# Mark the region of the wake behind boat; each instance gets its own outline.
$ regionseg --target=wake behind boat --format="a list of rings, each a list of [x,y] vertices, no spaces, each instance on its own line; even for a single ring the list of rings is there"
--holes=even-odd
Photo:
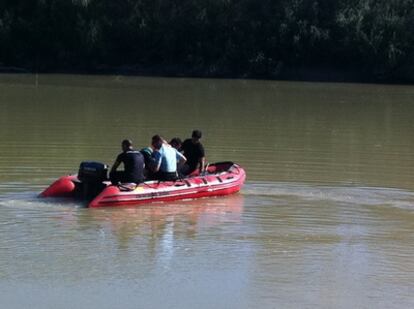
[[[238,192],[241,188],[245,180],[246,175],[244,169],[240,166],[232,162],[221,162],[210,164],[206,169],[205,173],[201,175],[196,175],[173,181],[147,181],[138,185],[132,184],[123,184],[113,185],[107,179],[108,167],[104,164],[96,162],[82,162],[77,175],[70,175],[61,177],[40,194],[40,197],[66,197],[77,198],[88,201],[88,207],[97,207],[137,205],[160,201],[167,201],[214,196],[226,195]]]

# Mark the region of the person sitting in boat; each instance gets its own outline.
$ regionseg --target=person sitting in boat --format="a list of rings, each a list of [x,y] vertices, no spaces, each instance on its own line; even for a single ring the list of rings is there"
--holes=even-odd
[[[171,146],[179,151],[180,151],[182,144],[182,142],[180,138],[176,137],[175,137],[171,139],[169,143]]]
[[[152,157],[152,155],[153,151],[151,147],[145,147],[140,150],[140,151],[144,158],[145,167],[144,170],[144,175],[145,179],[152,179],[153,173],[151,167],[152,166],[154,161]]]
[[[163,140],[162,136],[156,135],[152,137],[152,143],[153,150],[152,157],[154,161],[152,168],[154,174],[152,178],[156,180],[167,181],[172,181],[178,179],[177,169],[177,165],[183,164],[186,160],[185,156],[177,150]]]
[[[199,130],[193,130],[191,138],[185,140],[182,145],[181,149],[184,155],[188,159],[181,170],[181,174],[188,175],[194,172],[197,168],[201,174],[204,170],[205,160],[205,153],[204,148],[200,141],[203,133]]]
[[[121,147],[123,152],[118,155],[111,169],[110,174],[110,179],[112,184],[125,183],[134,183],[138,184],[144,181],[144,169],[145,165],[143,156],[140,152],[133,149],[132,142],[126,139],[122,141]],[[117,169],[122,162],[124,166],[124,171],[117,171]]]

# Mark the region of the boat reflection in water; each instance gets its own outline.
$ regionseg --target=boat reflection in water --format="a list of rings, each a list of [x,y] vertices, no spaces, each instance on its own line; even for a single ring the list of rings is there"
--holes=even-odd
[[[166,203],[154,203],[150,205],[138,207],[123,207],[105,208],[93,209],[95,208],[84,209],[79,213],[78,222],[82,228],[91,229],[95,229],[98,223],[100,231],[106,235],[109,233],[115,236],[119,249],[127,249],[133,241],[135,246],[146,244],[154,249],[160,240],[165,243],[168,239],[172,240],[177,239],[194,239],[205,230],[213,228],[219,228],[221,224],[240,223],[244,204],[244,198],[242,194],[238,193],[232,195],[217,197],[175,201]]]

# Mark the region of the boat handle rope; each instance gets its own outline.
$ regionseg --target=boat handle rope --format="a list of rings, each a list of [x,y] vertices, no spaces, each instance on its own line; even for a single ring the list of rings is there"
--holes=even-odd
[[[158,183],[157,181],[157,184],[153,186],[148,184],[145,182],[143,182],[143,185],[149,188],[153,189],[157,188],[160,184],[160,180]]]
[[[240,170],[238,166],[233,164],[229,169],[229,172],[239,175],[237,174],[240,174]],[[235,171],[236,169],[237,173]]]
[[[129,186],[122,184],[118,184],[118,188],[122,191],[131,191],[135,190],[138,186],[139,185],[134,183],[134,186]]]
[[[177,186],[177,181],[181,181],[184,183],[181,185],[188,185],[186,186],[191,187],[191,185],[188,180],[182,179],[176,179],[178,180],[170,181],[159,181],[153,186],[148,184],[144,182],[143,181],[143,185],[152,189],[156,189],[161,183],[162,182],[166,183],[167,182],[171,182],[173,183],[169,186]]]

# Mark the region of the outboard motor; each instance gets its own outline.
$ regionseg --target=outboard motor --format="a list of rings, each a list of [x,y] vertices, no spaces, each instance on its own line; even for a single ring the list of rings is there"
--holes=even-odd
[[[104,181],[108,180],[108,165],[98,162],[88,161],[84,161],[86,162],[81,162],[78,173],[78,178],[81,182],[82,186],[81,194],[82,198],[90,200],[97,196],[105,187]]]

